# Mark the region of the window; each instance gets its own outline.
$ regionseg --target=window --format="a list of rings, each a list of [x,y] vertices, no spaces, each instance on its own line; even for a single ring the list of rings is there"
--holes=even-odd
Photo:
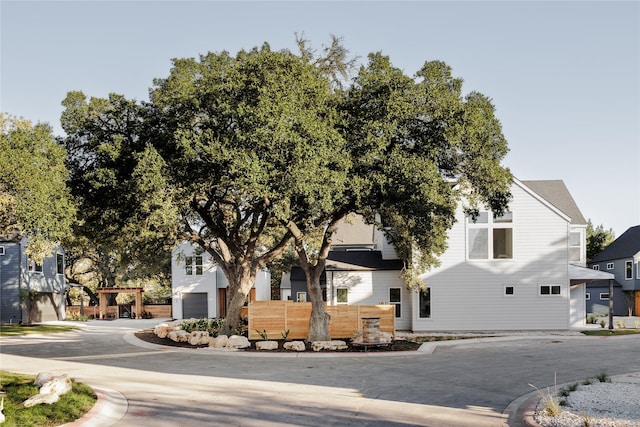
[[[32,272],[41,273],[42,273],[43,269],[43,265],[32,261],[27,261],[28,263],[28,271]]]
[[[56,270],[57,274],[64,274],[64,256],[65,255],[57,253],[59,254],[56,254]]]
[[[196,256],[195,259],[195,263],[196,267],[195,272],[196,275],[202,275],[203,273],[203,257],[201,256]]]
[[[505,286],[504,289],[504,295],[506,296],[510,296],[514,295],[514,287],[512,286]]]
[[[586,293],[585,296],[585,300],[588,300],[586,301],[590,300],[590,293]]]
[[[419,296],[419,318],[431,318],[431,306],[430,287],[420,291]]]
[[[569,235],[569,261],[576,262],[580,262],[582,259],[582,233],[579,231],[572,231]]]
[[[611,270],[614,269],[614,264],[612,261],[611,263],[607,263],[607,267],[606,265],[607,270]]]
[[[513,216],[512,212],[507,212],[500,216],[490,216],[488,212],[480,212],[477,217],[468,216],[468,259],[513,259],[513,230],[512,228]]]
[[[186,275],[194,275],[194,269],[196,275],[203,275],[203,256],[189,256],[185,258],[185,271]],[[195,269],[193,268],[195,264]]]
[[[402,310],[401,309],[401,288],[390,288],[389,291],[389,300],[391,304],[395,305],[395,317],[400,319]]]
[[[609,300],[609,293],[601,293],[599,294],[600,300]]]
[[[540,285],[540,295],[545,296],[561,295],[561,286],[557,285]]]
[[[631,261],[626,261],[625,264],[625,278],[626,280],[630,280],[633,279],[633,262]]]
[[[296,301],[299,302],[307,302],[307,293],[305,292],[297,292],[296,295]]]
[[[4,246],[0,246],[0,256],[5,255],[5,248]]]
[[[348,289],[346,288],[338,288],[336,289],[337,303],[341,304],[345,304],[348,303]]]
[[[595,264],[597,265],[593,265],[592,268],[594,270],[599,270],[599,265]]]

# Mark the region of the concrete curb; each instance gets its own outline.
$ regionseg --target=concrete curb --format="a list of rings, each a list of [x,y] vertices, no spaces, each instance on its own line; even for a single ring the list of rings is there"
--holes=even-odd
[[[124,417],[128,408],[128,403],[126,398],[119,392],[115,390],[97,386],[92,387],[98,398],[96,403],[91,410],[78,420],[65,424],[59,427],[100,427],[113,425]]]

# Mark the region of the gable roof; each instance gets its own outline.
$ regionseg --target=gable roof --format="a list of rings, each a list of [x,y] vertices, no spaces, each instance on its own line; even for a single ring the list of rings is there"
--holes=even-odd
[[[626,231],[592,259],[591,263],[624,258],[632,257],[640,251],[640,225],[629,228]]]
[[[526,186],[562,212],[571,219],[571,224],[586,224],[587,222],[581,212],[563,181],[561,180],[529,180],[527,181],[520,181]]]

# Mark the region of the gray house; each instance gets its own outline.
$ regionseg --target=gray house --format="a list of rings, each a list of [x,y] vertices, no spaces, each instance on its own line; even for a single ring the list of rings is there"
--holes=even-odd
[[[27,239],[17,239],[5,238],[0,240],[0,323],[26,323],[59,320],[65,320],[65,297],[64,272],[65,264],[64,251],[59,247],[40,264],[31,261],[25,253]]]
[[[615,275],[613,302],[614,300],[613,314],[617,316],[625,316],[630,313],[637,316],[640,311],[640,225],[630,228],[590,261],[589,265],[592,269],[611,273]],[[609,301],[609,283],[605,280],[593,281],[587,283],[587,312],[594,312],[601,311],[602,306],[608,307]]]

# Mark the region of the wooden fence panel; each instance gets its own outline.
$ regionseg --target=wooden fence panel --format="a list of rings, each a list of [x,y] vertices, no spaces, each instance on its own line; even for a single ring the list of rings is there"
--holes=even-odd
[[[308,338],[309,319],[311,311],[311,303],[299,303],[291,301],[254,301],[249,304],[248,315],[248,338],[254,340],[262,338],[258,332],[265,331],[269,339],[282,339],[282,333],[289,329],[288,339],[304,339]],[[339,305],[337,306],[325,306],[325,309],[330,316],[329,330],[331,338],[351,338],[357,330],[362,330],[362,317],[380,317],[380,331],[395,334],[395,307],[391,305],[362,306],[354,305]]]

